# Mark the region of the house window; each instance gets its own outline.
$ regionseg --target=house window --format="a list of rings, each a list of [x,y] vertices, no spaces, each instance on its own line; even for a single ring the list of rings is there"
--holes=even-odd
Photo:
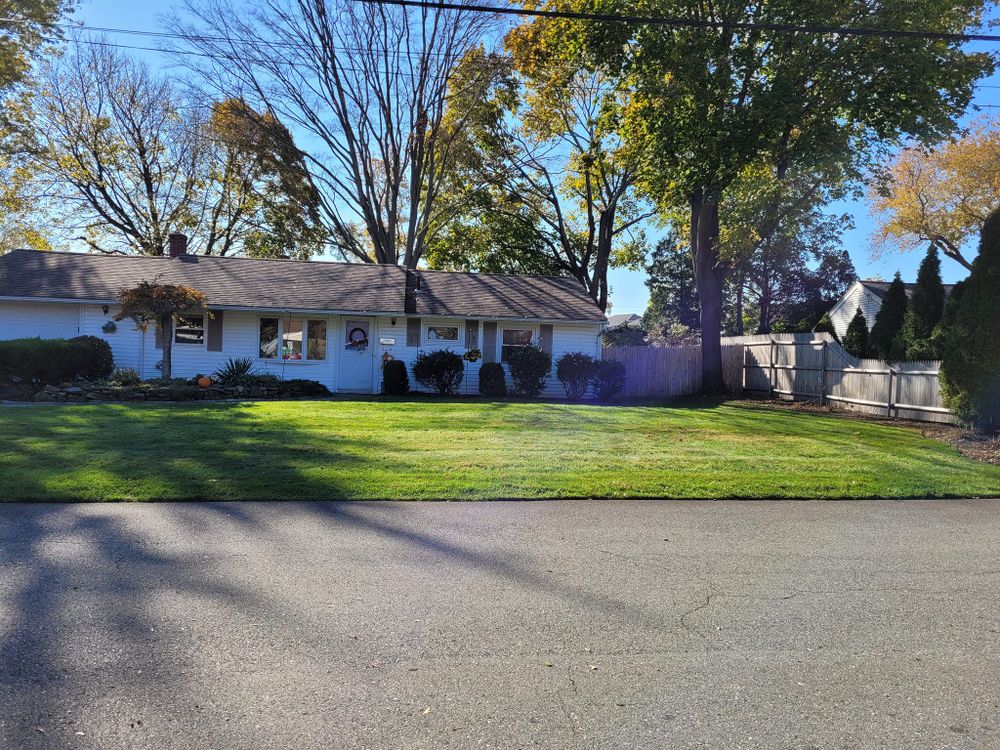
[[[278,347],[279,318],[260,318],[260,336],[259,357],[265,359],[272,359],[277,357]]]
[[[203,315],[184,315],[178,317],[175,322],[174,329],[174,344],[188,344],[203,345],[205,340],[205,324]]]
[[[429,325],[426,330],[426,340],[428,343],[441,342],[457,342],[459,338],[459,327],[455,326],[441,326]]]
[[[321,360],[326,358],[327,344],[327,322],[323,320],[306,320],[294,318],[261,317],[259,328],[260,334],[259,357],[265,359],[273,359],[280,358],[286,361]]]
[[[326,358],[327,344],[327,322],[324,320],[309,320],[307,324],[308,328],[308,335],[307,356],[309,360],[321,360]]]
[[[534,332],[532,329],[517,329],[511,328],[502,330],[501,349],[501,362],[507,362],[511,353],[519,347],[531,346]]]
[[[282,322],[282,359],[287,360],[299,360],[303,359],[304,322],[300,319],[284,319]]]

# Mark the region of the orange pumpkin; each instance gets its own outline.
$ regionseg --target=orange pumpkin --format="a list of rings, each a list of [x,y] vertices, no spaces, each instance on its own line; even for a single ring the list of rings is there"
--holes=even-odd
[[[212,379],[206,376],[201,376],[203,377],[198,378],[197,383],[200,387],[205,388],[209,387],[212,383]]]

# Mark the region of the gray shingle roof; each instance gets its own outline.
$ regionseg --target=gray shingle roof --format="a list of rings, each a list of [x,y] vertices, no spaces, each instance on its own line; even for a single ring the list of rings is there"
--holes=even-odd
[[[17,250],[0,257],[0,297],[59,299],[113,302],[119,291],[144,280],[192,286],[205,294],[211,307],[333,311],[500,318],[530,318],[548,320],[604,321],[603,314],[575,279],[564,277],[529,276],[428,271],[414,271],[410,277],[402,267],[365,264],[285,261],[188,255],[178,257],[114,256]]]
[[[880,298],[884,298],[890,285],[890,282],[871,280],[860,280],[860,283],[875,294]],[[917,285],[916,283],[908,283],[904,282],[904,287],[908,296],[912,295],[913,291]],[[944,284],[945,297],[949,297],[954,286],[953,284]]]

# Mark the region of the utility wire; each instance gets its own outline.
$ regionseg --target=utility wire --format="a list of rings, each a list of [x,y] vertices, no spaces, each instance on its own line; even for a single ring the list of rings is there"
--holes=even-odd
[[[789,33],[894,38],[906,38],[966,42],[980,41],[987,42],[1000,42],[1000,35],[976,34],[914,30],[873,28],[846,26],[828,26],[697,19],[681,17],[645,16],[506,7],[468,4],[443,0],[352,0],[358,2],[442,10],[509,15],[594,21],[608,23],[681,27],[717,30],[756,30]]]
[[[52,37],[46,37],[47,41],[54,43],[65,42],[130,50],[199,57],[216,60],[219,56],[195,50],[179,49],[169,49],[125,44],[102,40],[73,38],[67,39],[59,39]],[[193,41],[204,41],[223,40],[219,37],[174,34],[134,29],[117,29],[106,27],[74,26],[82,30],[110,33],[124,33]],[[295,63],[283,62],[283,67],[313,71],[313,69]],[[1000,89],[1000,85],[980,84],[973,84],[974,89]],[[589,89],[568,84],[564,87],[584,93],[591,93]],[[355,67],[342,65],[341,67],[350,72],[359,73],[365,72]],[[416,74],[405,71],[392,71],[396,74],[416,78]],[[403,0],[354,0],[360,2],[399,2]],[[337,51],[348,52],[363,51],[357,49],[338,47]],[[426,53],[408,52],[406,56],[419,57]],[[263,64],[263,59],[249,59],[248,63]],[[429,51],[425,54],[444,54]],[[273,46],[282,46],[281,43],[273,43]],[[294,43],[284,43],[289,47]],[[293,45],[299,47],[305,47],[305,45]],[[0,19],[1,23],[7,19]]]

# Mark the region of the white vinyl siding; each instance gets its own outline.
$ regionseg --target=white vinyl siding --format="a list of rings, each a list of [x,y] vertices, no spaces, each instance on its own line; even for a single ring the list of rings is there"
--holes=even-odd
[[[882,299],[877,295],[866,288],[859,282],[854,282],[843,297],[830,311],[830,318],[837,336],[842,340],[851,321],[860,307],[869,329],[874,325],[875,319],[881,307]]]
[[[112,347],[116,367],[131,367],[145,379],[160,375],[155,366],[162,358],[162,350],[155,347],[155,335],[152,328],[143,336],[129,320],[117,322],[117,331],[106,333],[101,327],[113,318],[118,309],[112,305],[105,314],[102,305],[69,303],[25,303],[0,301],[0,338],[30,337],[65,338],[85,334],[105,338]],[[329,345],[326,360],[259,359],[259,321],[266,313],[227,310],[222,317],[222,351],[209,351],[205,346],[173,345],[173,375],[188,378],[200,373],[211,374],[232,357],[251,357],[258,372],[269,373],[285,378],[304,378],[319,381],[335,392],[341,346]],[[410,371],[411,386],[416,390],[421,388],[412,377],[412,364],[419,352],[447,348],[461,355],[465,353],[464,318],[425,319],[421,324],[459,327],[459,340],[412,347],[406,347],[406,315],[399,314],[394,325],[391,316],[373,318],[369,337],[376,363],[373,390],[377,392],[381,384],[381,360],[386,353],[405,362]],[[602,323],[553,323],[553,370],[559,357],[566,352],[583,352],[599,358],[601,354],[599,335]],[[329,342],[340,342],[345,316],[301,315],[302,320],[326,320]],[[466,372],[461,389],[461,393],[478,394],[478,372],[483,360],[465,364]],[[499,361],[502,328],[531,327],[537,340],[538,324],[499,321],[495,357]],[[547,397],[564,397],[565,393],[552,372],[542,394]],[[483,345],[482,318],[480,322],[479,346]],[[381,344],[382,339],[393,340],[393,344]]]
[[[0,307],[0,339],[6,340],[24,338],[70,338],[81,335],[81,306],[77,304],[62,304],[19,302],[1,302]]]
[[[542,394],[545,398],[565,398],[565,391],[554,375],[555,364],[559,357],[568,352],[582,352],[597,358],[602,357],[599,336],[602,323],[553,323],[553,347],[552,356],[553,368]],[[379,344],[376,361],[380,363],[384,353],[404,362],[409,372],[411,390],[423,390],[412,376],[412,365],[420,352],[448,348],[461,355],[466,353],[464,333],[460,333],[459,341],[412,347],[406,347],[406,316],[399,315],[394,326],[391,317],[378,318],[379,339],[393,339],[395,344]],[[459,393],[471,395],[478,395],[478,373],[484,359],[473,363],[465,362],[465,373]],[[499,321],[494,359],[499,362],[503,328],[529,328],[533,331],[536,344],[538,336],[538,324],[532,321],[524,322]],[[482,322],[489,318],[476,319],[473,315],[462,319],[441,319],[453,325],[464,326],[464,319],[480,321],[479,347],[483,346]],[[438,324],[439,319],[429,319],[430,323],[422,321],[422,326]],[[504,369],[507,374],[508,387],[512,386],[509,376],[509,368],[504,364]]]

